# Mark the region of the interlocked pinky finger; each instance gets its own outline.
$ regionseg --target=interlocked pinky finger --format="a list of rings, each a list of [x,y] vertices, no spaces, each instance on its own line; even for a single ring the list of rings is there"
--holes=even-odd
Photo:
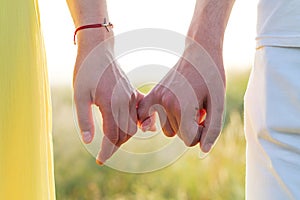
[[[159,108],[158,110],[157,108],[158,117],[159,115],[160,124],[162,125],[162,129],[164,133],[167,137],[172,137],[176,135],[176,133],[174,129],[173,129],[169,120],[166,113],[163,109],[164,108]]]

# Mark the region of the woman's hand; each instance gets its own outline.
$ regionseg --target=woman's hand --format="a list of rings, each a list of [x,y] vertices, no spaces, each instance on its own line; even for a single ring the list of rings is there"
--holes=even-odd
[[[104,137],[102,141],[101,150],[97,157],[97,163],[102,164],[124,143],[137,132],[137,104],[144,97],[132,87],[127,78],[120,68],[118,64],[114,59],[114,41],[112,32],[107,32],[105,28],[94,30],[83,30],[78,33],[78,53],[74,73],[74,98],[76,106],[78,121],[83,141],[87,144],[93,140],[95,134],[91,106],[93,104],[97,105],[102,114]]]

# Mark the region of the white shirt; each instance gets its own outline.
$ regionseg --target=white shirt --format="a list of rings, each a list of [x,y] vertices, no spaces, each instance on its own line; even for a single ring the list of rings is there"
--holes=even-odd
[[[258,6],[257,32],[257,48],[264,46],[272,46],[295,47],[300,47],[300,0],[260,0]]]

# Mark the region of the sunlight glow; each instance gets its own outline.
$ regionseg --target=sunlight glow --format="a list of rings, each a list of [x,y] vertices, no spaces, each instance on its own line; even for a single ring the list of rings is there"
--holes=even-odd
[[[182,34],[186,33],[192,16],[195,3],[195,0],[183,1],[175,0],[154,0],[150,1],[140,0],[123,1],[117,0],[108,0],[108,5],[110,20],[114,25],[114,31],[115,35],[128,31],[141,28],[162,28],[172,30]],[[41,20],[45,42],[47,54],[49,75],[51,84],[67,84],[71,85],[72,75],[76,54],[76,47],[73,43],[73,38],[74,26],[65,1],[57,0],[47,1],[49,0],[40,0],[40,6]],[[255,48],[255,36],[256,8],[257,0],[253,1],[236,1],[235,5],[233,9],[225,35],[224,48],[224,62],[226,69],[243,69],[251,67]],[[132,57],[132,60],[127,60],[130,64],[139,57]]]

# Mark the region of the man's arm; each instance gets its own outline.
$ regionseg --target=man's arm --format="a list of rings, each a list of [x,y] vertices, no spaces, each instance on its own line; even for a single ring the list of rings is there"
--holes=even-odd
[[[142,125],[146,131],[148,123],[146,119],[152,106],[156,104],[162,105],[165,110],[165,116],[157,110],[160,119],[166,118],[165,122],[162,126],[163,132],[168,136],[173,136],[176,134],[184,141],[187,146],[193,146],[199,143],[201,148],[204,152],[209,152],[219,135],[222,127],[222,118],[224,109],[225,95],[225,74],[223,65],[222,50],[224,34],[225,30],[232,7],[235,0],[197,0],[194,13],[190,27],[188,31],[186,42],[186,47],[182,57],[172,70],[139,104],[138,114],[141,121],[144,121]],[[206,109],[207,115],[205,122],[200,123],[195,119],[200,117],[197,110]]]
[[[223,66],[223,60],[222,56],[223,44],[224,35],[228,20],[235,0],[197,0],[193,16],[187,35],[189,37],[193,40],[199,43],[210,55],[216,64],[219,68],[220,72],[225,77]]]

